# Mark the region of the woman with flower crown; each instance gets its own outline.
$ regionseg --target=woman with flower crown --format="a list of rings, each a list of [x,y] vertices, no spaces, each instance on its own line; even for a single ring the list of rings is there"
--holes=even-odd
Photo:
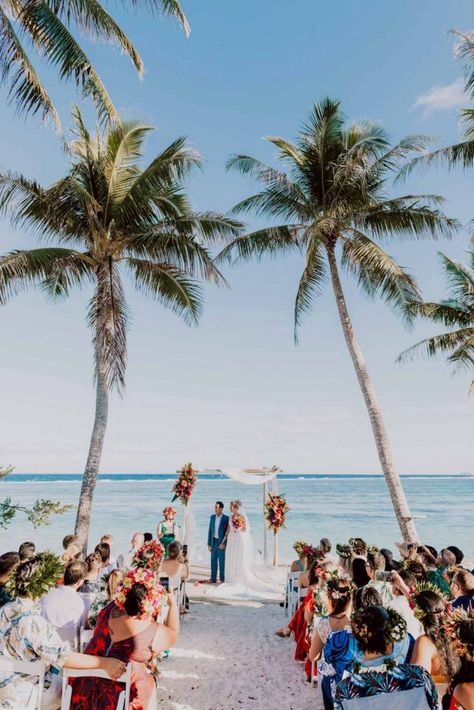
[[[453,610],[446,620],[444,627],[449,638],[460,659],[460,668],[451,680],[448,691],[443,701],[443,707],[447,710],[472,710],[474,706],[474,608],[466,609],[460,608]]]
[[[171,506],[166,506],[163,511],[163,520],[159,522],[157,529],[157,537],[163,546],[165,551],[166,556],[169,544],[177,538],[177,530],[176,517],[177,513],[176,509]]]
[[[179,635],[179,613],[173,594],[166,595],[164,588],[159,584],[156,567],[157,551],[145,544],[134,561],[137,566],[126,574],[113,602],[103,609],[99,614],[92,639],[85,650],[86,654],[118,658],[125,664],[132,662],[132,683],[129,710],[154,710],[156,706],[155,681],[149,671],[157,655],[174,645]],[[91,707],[95,710],[114,710],[123,685],[102,678],[77,678],[72,682],[73,688],[71,707],[80,710]],[[166,625],[161,625],[156,620],[164,604],[169,605]]]
[[[438,710],[438,696],[433,681],[425,668],[405,663],[398,664],[393,654],[396,643],[403,642],[408,643],[405,621],[394,609],[377,606],[371,606],[353,613],[351,620],[351,629],[361,654],[354,660],[352,673],[339,683],[335,691],[334,710],[362,710],[371,706],[382,707],[386,710],[417,710],[424,708]]]

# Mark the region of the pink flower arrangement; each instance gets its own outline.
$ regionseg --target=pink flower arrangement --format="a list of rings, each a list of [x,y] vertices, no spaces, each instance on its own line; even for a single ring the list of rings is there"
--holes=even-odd
[[[172,490],[174,494],[173,501],[178,500],[184,505],[186,506],[193,492],[197,480],[197,476],[190,462],[183,467],[179,473],[178,478]]]
[[[142,547],[136,552],[132,560],[132,567],[148,569],[156,572],[159,568],[164,555],[164,548],[161,543],[155,540],[151,540],[151,541],[144,543]]]
[[[289,508],[286,502],[284,495],[279,496],[270,494],[269,496],[270,500],[265,503],[265,515],[268,525],[273,531],[275,535],[279,531],[280,527],[284,526],[286,514],[289,510]]]
[[[246,525],[244,516],[240,515],[239,515],[232,517],[232,524],[234,528],[235,529],[239,531],[240,530],[245,530]]]
[[[122,583],[118,589],[114,598],[114,602],[118,609],[125,612],[125,604],[127,595],[136,583],[144,586],[147,592],[146,596],[142,603],[142,607],[141,611],[143,616],[147,615],[152,617],[156,617],[160,614],[166,593],[164,588],[157,579],[155,572],[149,569],[137,568],[129,571],[124,578]]]

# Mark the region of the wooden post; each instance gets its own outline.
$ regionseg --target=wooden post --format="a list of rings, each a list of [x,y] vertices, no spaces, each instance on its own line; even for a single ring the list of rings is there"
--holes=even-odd
[[[264,552],[263,557],[264,555],[264,563],[267,564],[267,525],[265,515],[266,511],[265,507],[267,495],[267,485],[265,480],[263,483],[263,514],[264,536],[264,544],[263,548]]]
[[[273,562],[273,566],[276,567],[278,563],[278,550],[277,539],[278,531],[274,530],[274,551]]]

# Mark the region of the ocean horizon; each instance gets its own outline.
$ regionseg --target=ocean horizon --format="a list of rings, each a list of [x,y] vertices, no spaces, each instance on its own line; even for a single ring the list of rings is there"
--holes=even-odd
[[[395,549],[394,543],[401,539],[383,474],[360,474],[282,473],[277,476],[278,492],[285,494],[289,507],[286,525],[278,537],[280,561],[288,561],[294,557],[292,546],[297,539],[316,544],[321,537],[329,537],[333,544],[345,542],[351,537],[360,536],[371,544]],[[99,474],[94,498],[88,547],[92,548],[106,531],[114,536],[114,554],[127,549],[134,530],[148,531],[154,534],[163,508],[171,503],[173,485],[177,477],[175,472],[154,474],[106,473]],[[467,522],[474,517],[474,476],[459,474],[403,474],[402,478],[406,495],[422,541],[439,548],[454,544],[463,549],[469,559],[474,559],[474,544],[471,527]],[[227,513],[231,499],[240,499],[249,518],[256,551],[262,551],[263,545],[262,487],[239,484],[221,474],[201,473],[192,498],[192,509],[196,519],[196,530],[193,563],[200,564],[207,563],[207,526],[216,499],[224,501]],[[1,499],[10,496],[16,503],[27,506],[38,498],[48,498],[77,506],[83,474],[11,473],[0,482]],[[34,529],[20,513],[3,533],[3,550],[17,548],[20,543],[28,539],[33,540],[39,549],[52,549],[60,553],[62,537],[74,531],[75,508],[62,515],[52,517],[50,525]],[[182,518],[182,507],[177,504],[179,524]],[[268,534],[269,548],[272,543],[272,535]]]

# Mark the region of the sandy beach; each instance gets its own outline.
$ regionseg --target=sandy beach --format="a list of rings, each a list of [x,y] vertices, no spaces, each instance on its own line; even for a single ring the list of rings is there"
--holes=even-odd
[[[283,707],[287,710],[300,710],[315,706],[315,691],[305,682],[303,670],[293,659],[294,644],[275,636],[275,631],[286,619],[284,610],[277,604],[242,602],[219,604],[196,601],[191,604],[191,613],[182,621],[180,638],[168,659],[161,664],[162,674],[158,686],[158,707],[168,710],[233,710],[239,708],[262,708]]]

